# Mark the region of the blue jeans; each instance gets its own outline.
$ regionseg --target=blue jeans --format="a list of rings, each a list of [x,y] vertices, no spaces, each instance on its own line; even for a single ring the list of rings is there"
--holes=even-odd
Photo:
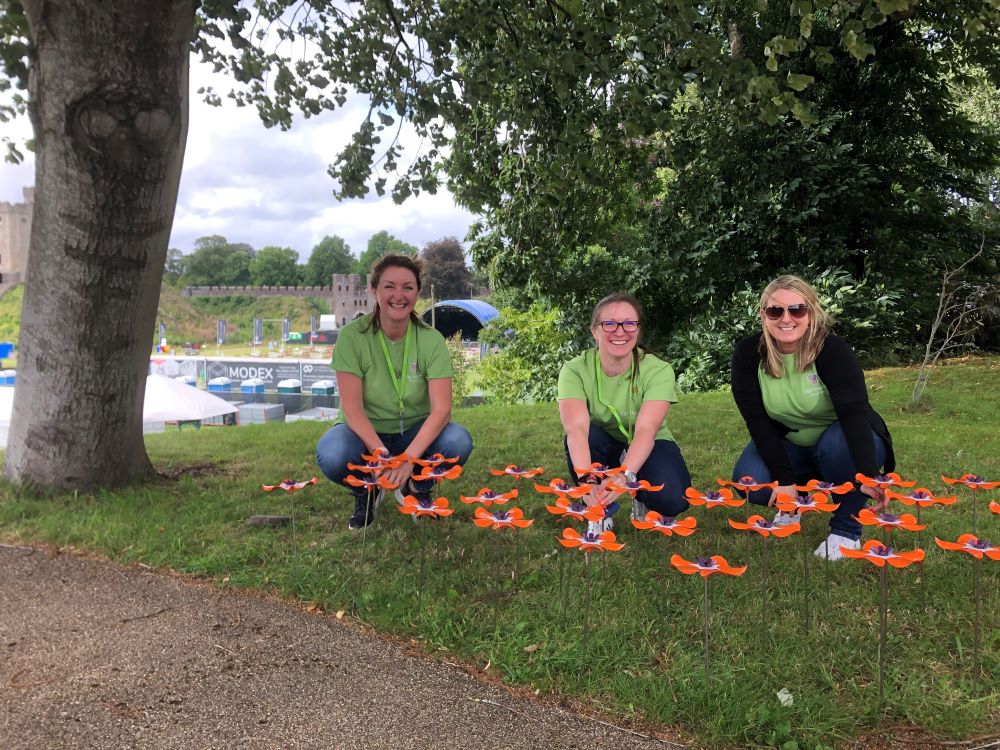
[[[345,479],[350,473],[360,478],[360,472],[348,471],[347,463],[358,464],[363,463],[361,456],[367,452],[363,442],[344,422],[333,426],[322,436],[317,445],[317,462],[324,475],[332,481],[347,487],[352,494],[361,495],[365,492],[346,484]],[[439,452],[448,457],[459,456],[459,465],[464,465],[473,450],[473,443],[470,433],[461,425],[450,421],[428,448],[423,458]],[[422,420],[400,433],[377,433],[387,450],[394,455],[402,453],[410,443],[423,424]],[[434,479],[421,482],[413,482],[414,489],[419,492],[429,492],[434,484]]]
[[[796,484],[803,484],[812,479],[834,483],[855,482],[856,469],[840,424],[836,421],[824,431],[815,445],[809,448],[798,446],[786,440],[781,441],[791,464]],[[857,489],[845,494],[831,496],[832,502],[839,503],[839,508],[833,513],[829,524],[831,533],[854,539],[860,539],[862,531],[860,523],[853,518],[866,504],[868,497]],[[750,475],[761,484],[774,480],[752,440],[740,456],[733,471],[733,480]],[[878,466],[883,466],[887,456],[887,449],[883,439],[872,433]],[[771,493],[770,488],[749,492],[750,503],[767,506]]]
[[[654,492],[646,491],[637,491],[636,498],[650,509],[668,517],[674,517],[689,509],[689,504],[684,493],[691,484],[691,477],[678,447],[674,441],[654,440],[654,446],[649,456],[636,474],[638,479],[646,480],[652,485],[663,485],[662,489]],[[612,467],[620,466],[622,454],[627,448],[626,444],[615,439],[602,429],[591,424],[589,429],[588,440],[592,461]],[[571,477],[577,477],[569,455],[568,444],[564,436],[564,447]],[[610,513],[615,511],[609,506]]]

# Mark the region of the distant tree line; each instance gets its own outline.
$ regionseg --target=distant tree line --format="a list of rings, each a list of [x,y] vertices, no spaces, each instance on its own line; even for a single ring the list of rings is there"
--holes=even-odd
[[[337,235],[326,236],[315,245],[305,263],[300,263],[298,252],[290,247],[269,246],[256,250],[249,244],[230,241],[217,234],[196,239],[194,250],[186,255],[173,248],[168,251],[164,277],[165,282],[173,286],[329,286],[333,274],[368,273],[373,263],[386,254],[395,253],[424,258],[426,266],[424,296],[429,296],[433,290],[435,298],[468,298],[483,279],[473,280],[472,273],[466,264],[465,250],[455,237],[447,237],[427,243],[422,250],[397,238],[385,230],[372,235],[360,257],[355,257],[346,241]]]

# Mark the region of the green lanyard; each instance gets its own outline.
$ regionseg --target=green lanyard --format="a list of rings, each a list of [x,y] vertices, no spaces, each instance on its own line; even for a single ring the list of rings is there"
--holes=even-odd
[[[595,352],[595,375],[597,387],[597,397],[601,404],[609,409],[617,424],[622,434],[627,437],[628,444],[631,444],[633,437],[633,430],[626,429],[620,414],[616,408],[611,404],[603,399],[602,388],[603,371],[601,370],[599,353]],[[628,374],[630,381],[634,365],[634,359],[630,365]],[[631,406],[632,394],[630,388],[628,399],[629,406]]]
[[[404,411],[404,399],[406,388],[406,375],[411,365],[410,358],[411,343],[415,337],[413,324],[409,322],[405,337],[401,372],[397,375],[391,359],[385,335],[380,328],[378,336],[385,359],[398,400],[398,406],[402,432],[402,419]]]

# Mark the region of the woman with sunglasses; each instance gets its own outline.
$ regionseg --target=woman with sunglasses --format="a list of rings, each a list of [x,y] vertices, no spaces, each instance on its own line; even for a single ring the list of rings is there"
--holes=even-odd
[[[580,483],[588,482],[594,486],[586,501],[589,505],[599,504],[605,508],[605,520],[591,523],[590,532],[612,529],[611,515],[618,509],[619,493],[610,486],[642,480],[663,488],[653,491],[638,491],[632,505],[633,517],[645,517],[648,508],[672,518],[690,507],[683,493],[691,482],[687,467],[665,421],[671,404],[677,402],[674,372],[668,363],[641,350],[642,311],[638,300],[630,294],[618,293],[603,298],[593,310],[590,330],[597,346],[566,362],[561,368],[558,381],[559,414],[565,433],[564,443],[571,475]],[[623,473],[603,478],[585,471],[595,463],[611,468],[623,467]]]
[[[782,275],[769,284],[760,297],[760,315],[763,331],[737,343],[732,362],[732,393],[752,438],[734,468],[733,479],[750,476],[758,483],[779,482],[775,490],[765,489],[749,492],[749,501],[761,505],[774,505],[780,495],[796,496],[795,485],[814,479],[835,484],[853,482],[857,472],[870,476],[894,469],[892,442],[886,423],[869,402],[864,376],[854,351],[843,339],[829,332],[830,320],[811,285],[796,276]],[[871,497],[884,506],[884,494],[875,489],[863,486],[835,498],[840,505],[831,517],[829,537],[815,551],[816,556],[833,560],[841,559],[840,547],[860,549],[861,526],[854,517]],[[790,514],[778,513],[773,520],[780,526],[797,520]]]

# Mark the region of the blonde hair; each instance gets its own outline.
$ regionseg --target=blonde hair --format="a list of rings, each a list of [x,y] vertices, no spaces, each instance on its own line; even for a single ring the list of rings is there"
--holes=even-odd
[[[824,344],[833,320],[823,309],[817,294],[812,286],[802,279],[793,275],[782,275],[775,279],[765,287],[760,298],[760,314],[763,319],[764,309],[769,299],[776,291],[783,290],[793,292],[801,296],[808,307],[809,323],[805,335],[799,340],[796,354],[796,369],[801,372],[809,368],[815,361]],[[771,377],[780,378],[784,373],[782,353],[762,320],[763,334],[760,341],[759,350],[765,372]]]

